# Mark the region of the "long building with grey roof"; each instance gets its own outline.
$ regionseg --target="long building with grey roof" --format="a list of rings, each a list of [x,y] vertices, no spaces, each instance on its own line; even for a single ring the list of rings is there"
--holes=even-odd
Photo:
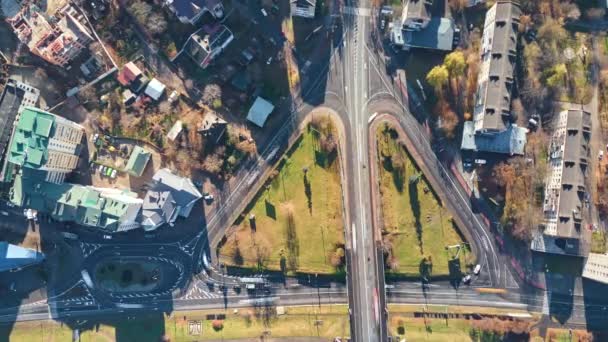
[[[514,81],[514,73],[517,49],[517,32],[521,10],[518,3],[506,0],[498,0],[486,13],[480,53],[481,57],[480,71],[478,75],[477,88],[473,113],[473,121],[465,123],[463,135],[462,149],[478,151],[511,154],[523,154],[526,140],[527,129],[512,124],[511,105],[511,92]]]
[[[544,243],[533,242],[532,248],[539,251],[545,251],[568,254],[580,254],[579,241],[583,227],[585,200],[588,196],[586,184],[590,154],[589,144],[591,135],[591,113],[581,109],[570,109],[559,112],[556,128],[552,136],[549,148],[549,171],[547,176],[543,206],[544,221],[543,225],[542,236],[537,236],[534,240],[543,239]],[[553,241],[557,239],[566,239],[570,248],[548,245],[546,241]]]

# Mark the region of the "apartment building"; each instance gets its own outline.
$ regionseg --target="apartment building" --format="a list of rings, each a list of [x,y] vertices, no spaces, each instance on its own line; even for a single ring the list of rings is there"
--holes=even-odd
[[[480,51],[481,62],[477,85],[473,115],[473,120],[464,123],[463,139],[461,147],[464,150],[522,155],[525,147],[527,130],[512,123],[512,116],[510,111],[512,86],[514,82],[514,72],[516,60],[518,27],[521,10],[518,4],[507,0],[498,0],[486,13]]]
[[[18,117],[6,156],[8,163],[17,166],[21,169],[26,168],[44,171],[46,175],[45,180],[54,183],[60,183],[64,181],[66,175],[77,167],[84,134],[84,128],[77,124],[66,119],[33,107],[26,107]]]
[[[551,253],[579,255],[581,250],[579,241],[585,221],[585,211],[588,201],[588,196],[586,184],[590,154],[589,142],[591,135],[591,114],[584,110],[569,109],[561,111],[557,119],[556,127],[550,141],[549,152],[549,168],[547,177],[543,207],[544,222],[541,230],[534,239],[532,243],[533,250]]]
[[[7,20],[20,41],[27,46],[32,53],[42,58],[48,62],[60,66],[65,67],[85,49],[93,40],[91,33],[86,26],[84,17],[73,7],[69,5],[60,8],[52,18],[50,17],[34,4],[22,7],[22,9],[15,16]]]

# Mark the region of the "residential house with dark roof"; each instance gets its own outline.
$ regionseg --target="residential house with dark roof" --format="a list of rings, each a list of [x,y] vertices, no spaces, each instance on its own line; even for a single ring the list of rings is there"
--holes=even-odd
[[[186,53],[196,65],[202,68],[206,68],[213,60],[219,56],[222,52],[234,39],[232,32],[225,26],[220,24],[212,26],[205,26],[195,32],[189,37],[184,46],[176,56],[174,60],[183,53]]]
[[[517,50],[517,33],[521,11],[519,4],[506,0],[498,0],[486,13],[480,53],[481,57],[481,62],[477,85],[473,115],[473,120],[465,122],[461,149],[466,150],[500,153],[512,155],[522,155],[524,151],[527,130],[512,123],[513,118],[510,111],[512,86],[514,82],[514,73]]]
[[[581,109],[571,109],[561,111],[557,119],[557,124],[549,146],[549,170],[546,182],[543,210],[544,220],[541,231],[535,237],[532,243],[532,250],[552,253],[578,255],[584,252],[579,243],[585,220],[585,199],[589,197],[586,184],[589,166],[590,150],[589,144],[591,135],[591,113]]]
[[[306,18],[314,18],[315,14],[316,4],[316,0],[290,0],[291,8],[291,15],[294,16]]]
[[[84,134],[84,128],[78,124],[56,115],[33,107],[25,107],[17,120],[10,142],[6,158],[11,165],[21,169],[25,168],[43,171],[46,175],[45,180],[49,182],[60,183],[65,179],[66,175],[77,167]]]
[[[224,8],[221,0],[165,0],[165,4],[178,18],[182,22],[194,25],[201,17],[205,13],[209,13],[218,20],[224,16]]]
[[[207,112],[203,120],[199,126],[197,132],[203,136],[207,141],[215,144],[218,143],[224,134],[227,128],[227,122],[212,112]]]
[[[10,244],[5,241],[0,241],[0,272],[13,271],[21,269],[41,263],[45,258],[44,254],[28,248],[24,248],[16,245]]]
[[[178,216],[187,218],[195,204],[202,196],[202,195],[190,179],[178,176],[168,169],[164,168],[157,171],[153,177],[153,183],[145,196],[140,220],[143,228],[146,230],[154,230],[166,223],[172,226]]]
[[[81,53],[93,40],[92,34],[87,27],[83,15],[70,5],[67,5],[59,9],[54,15],[52,20],[39,8],[33,4],[23,7],[19,13],[7,20],[10,24],[14,32],[22,43],[26,45],[33,54],[37,55],[52,64],[65,67]]]

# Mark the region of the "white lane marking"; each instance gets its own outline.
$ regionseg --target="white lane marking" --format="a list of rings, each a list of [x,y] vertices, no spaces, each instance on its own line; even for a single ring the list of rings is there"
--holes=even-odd
[[[349,6],[345,6],[347,7],[344,7],[344,13],[349,15],[360,16],[370,16],[371,14],[371,9],[369,8],[362,8]]]
[[[351,230],[352,232],[353,247],[353,251],[356,251],[356,231],[354,223],[353,222]]]

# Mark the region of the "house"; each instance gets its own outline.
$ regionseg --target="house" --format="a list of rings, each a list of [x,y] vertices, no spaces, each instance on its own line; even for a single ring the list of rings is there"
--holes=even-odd
[[[585,254],[579,243],[585,220],[585,199],[589,197],[586,184],[587,180],[590,154],[591,122],[591,113],[581,109],[567,109],[559,113],[558,120],[549,145],[549,168],[546,182],[543,206],[543,214],[544,218],[542,228],[533,239],[531,248],[536,251],[559,254],[580,255]]]
[[[250,109],[247,116],[247,120],[253,123],[262,129],[267,119],[274,109],[274,106],[270,102],[266,100],[261,97],[257,97]]]
[[[54,219],[61,222],[73,222],[79,225],[94,228],[109,233],[131,230],[140,227],[138,216],[143,202],[134,192],[112,188],[101,188],[65,183],[59,184],[46,182],[38,170],[22,170],[16,177],[9,194],[9,199],[13,204],[48,214]]]
[[[521,11],[519,4],[505,0],[499,0],[487,11],[485,21],[481,44],[481,62],[473,113],[473,121],[465,122],[461,147],[464,150],[499,153],[513,155],[522,155],[524,151],[527,130],[512,123],[513,119],[510,112],[512,86],[514,82],[514,72],[517,50],[517,28]]]
[[[316,4],[316,0],[291,0],[291,15],[294,16],[306,18],[314,18],[315,14]]]
[[[132,61],[127,63],[123,67],[118,73],[116,77],[118,82],[124,87],[131,89],[133,92],[138,93],[145,87],[148,82],[147,78],[139,67]]]
[[[445,51],[451,51],[458,39],[459,30],[451,19],[431,16],[431,8],[433,4],[433,0],[406,0],[403,9],[400,25],[393,25],[390,33],[390,37],[392,44],[405,50],[409,50],[413,48],[422,49],[429,49]]]
[[[132,151],[125,167],[125,171],[131,175],[137,177],[141,177],[151,157],[151,153],[143,148],[139,146],[135,146]]]
[[[58,116],[33,107],[25,107],[19,116],[10,142],[6,158],[11,165],[21,169],[25,168],[43,171],[46,175],[45,180],[49,182],[60,183],[65,179],[66,175],[77,167],[84,134],[84,128],[78,124]]]
[[[183,129],[183,124],[181,120],[177,120],[167,134],[167,138],[172,141],[175,141],[177,138],[181,133]]]
[[[401,23],[401,28],[405,30],[420,30],[426,28],[431,19],[431,7],[433,4],[433,0],[404,0],[404,4],[402,12]]]
[[[92,34],[86,26],[86,22],[83,16],[72,5],[67,5],[59,9],[54,16],[52,21],[47,20],[46,15],[35,5],[29,5],[22,8],[20,12],[7,20],[20,41],[29,48],[32,53],[42,58],[52,64],[65,67],[81,53],[93,40]]]
[[[24,248],[16,245],[10,244],[5,241],[0,241],[0,272],[13,271],[41,263],[45,258],[44,254],[28,248]]]
[[[589,253],[589,254],[584,266],[582,276],[584,278],[590,279],[604,284],[608,284],[608,255],[604,254],[593,253]]]
[[[136,98],[135,94],[129,89],[125,89],[122,93],[123,103],[128,106],[134,103],[136,99]]]
[[[233,41],[234,37],[231,31],[225,26],[220,24],[212,26],[205,26],[195,32],[189,37],[184,46],[177,55],[174,60],[182,53],[186,53],[192,60],[195,64],[202,68],[205,68]]]
[[[166,223],[172,226],[178,217],[188,218],[195,203],[203,196],[189,178],[184,178],[174,174],[168,169],[164,168],[157,171],[153,178],[153,183],[145,196],[140,220],[143,228],[148,231],[153,230]]]
[[[418,30],[404,30],[398,26],[393,26],[391,34],[394,45],[402,47],[405,50],[410,50],[411,48],[428,49],[447,51],[451,51],[454,47],[455,35],[458,30],[451,19],[434,17],[428,23],[424,29]]]
[[[0,160],[2,163],[2,171],[0,177],[0,183],[4,178],[4,172],[6,165],[4,162],[5,153],[9,145],[10,138],[13,131],[15,121],[26,106],[36,106],[40,95],[40,91],[26,84],[10,79],[9,78],[0,96]]]
[[[151,98],[156,101],[158,101],[163,94],[165,89],[165,85],[155,78],[153,78],[147,85],[145,89],[144,93]]]
[[[181,22],[194,25],[201,17],[205,13],[210,13],[214,18],[219,19],[223,17],[224,13],[224,8],[221,0],[165,0],[165,4],[169,9],[172,12],[176,15]]]
[[[201,134],[208,141],[216,144],[221,139],[225,132],[227,128],[227,122],[212,112],[207,112],[202,122],[199,126],[197,132]]]

